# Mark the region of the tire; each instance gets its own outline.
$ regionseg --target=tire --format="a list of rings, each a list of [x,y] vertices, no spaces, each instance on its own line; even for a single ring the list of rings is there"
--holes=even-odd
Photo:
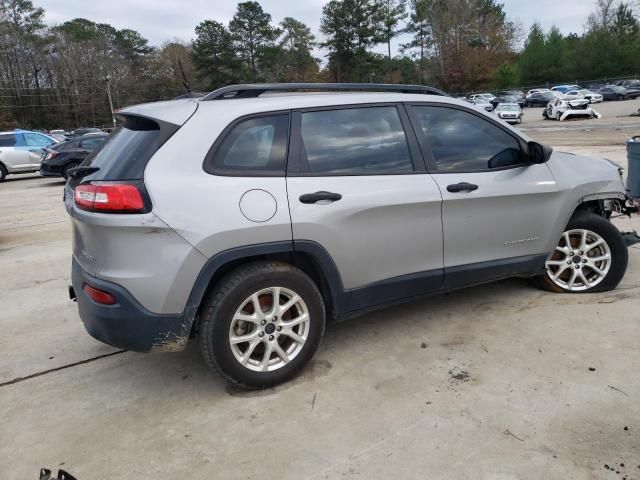
[[[598,215],[588,212],[579,212],[572,217],[556,248],[549,257],[547,261],[547,270],[545,274],[535,278],[535,282],[538,287],[548,291],[560,293],[592,293],[609,291],[615,289],[622,279],[626,271],[628,262],[628,252],[627,247],[618,229],[606,219]],[[584,232],[586,232],[586,245],[590,248],[584,249]],[[567,237],[571,246],[567,249]],[[594,267],[600,271],[602,275],[597,273]],[[593,258],[599,258],[594,262]]]
[[[0,183],[5,181],[8,174],[8,172],[5,166],[1,163],[0,164]]]
[[[210,293],[205,301],[200,326],[200,342],[201,350],[207,364],[233,385],[247,389],[258,389],[272,387],[291,379],[311,360],[321,341],[325,326],[325,308],[321,294],[314,282],[302,271],[288,264],[279,262],[259,262],[242,266],[225,276]],[[273,309],[273,300],[277,293],[279,306],[285,306],[298,296],[299,300],[282,313],[282,318]],[[240,337],[244,336],[250,340],[232,344],[231,336]],[[286,323],[306,317],[308,319],[288,328]],[[261,312],[256,314],[256,300]],[[297,341],[288,335],[298,336]],[[267,349],[273,349],[267,356]]]
[[[621,101],[624,100],[624,96],[620,95],[617,95],[616,98],[617,101]]]
[[[557,112],[556,116],[556,120],[561,121],[562,114],[559,112]]]
[[[78,167],[80,164],[79,162],[74,162],[69,164],[63,169],[62,176],[65,180],[68,179],[69,171],[72,168]]]

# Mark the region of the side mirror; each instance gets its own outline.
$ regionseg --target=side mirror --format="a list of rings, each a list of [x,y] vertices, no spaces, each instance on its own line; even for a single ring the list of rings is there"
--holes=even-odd
[[[539,164],[546,163],[550,158],[553,151],[553,147],[532,141],[528,143],[528,162],[531,164]]]

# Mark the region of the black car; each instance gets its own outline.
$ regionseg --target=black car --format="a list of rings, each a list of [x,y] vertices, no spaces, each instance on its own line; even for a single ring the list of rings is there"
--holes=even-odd
[[[512,95],[506,96],[498,96],[491,100],[490,101],[494,109],[501,103],[515,103],[519,104],[521,108],[524,108],[525,104],[524,98],[520,98]]]
[[[109,135],[102,133],[97,134],[93,133],[81,137],[77,137],[49,148],[44,149],[40,172],[41,176],[60,176],[66,179],[68,176],[68,171],[72,168],[79,166],[86,156],[94,150],[102,145]]]
[[[498,96],[513,96],[519,99],[523,98],[526,96],[525,95],[522,91],[518,90],[501,90],[503,91],[498,91]]]
[[[627,89],[627,88],[621,86],[611,85],[606,85],[597,92],[603,95],[603,100],[607,101],[612,100],[621,100],[634,99],[640,97],[640,90]]]
[[[526,107],[546,107],[550,101],[554,100],[557,96],[552,92],[537,92],[539,93],[534,93],[526,97],[525,102]]]

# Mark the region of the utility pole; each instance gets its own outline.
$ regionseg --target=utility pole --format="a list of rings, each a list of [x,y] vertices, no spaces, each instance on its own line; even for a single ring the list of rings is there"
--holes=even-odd
[[[112,98],[110,86],[110,78],[108,75],[106,78],[107,93],[110,106],[110,108],[112,119],[113,127],[115,130],[116,126],[116,120],[114,114]]]

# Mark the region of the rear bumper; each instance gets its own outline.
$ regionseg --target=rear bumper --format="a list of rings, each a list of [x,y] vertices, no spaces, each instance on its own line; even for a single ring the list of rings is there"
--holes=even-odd
[[[115,347],[141,352],[181,351],[186,346],[192,321],[185,322],[184,315],[167,315],[155,314],[147,310],[125,289],[117,284],[99,279],[88,274],[74,258],[72,262],[72,296],[75,295],[78,304],[79,314],[88,333],[96,339]],[[83,290],[84,283],[110,293],[116,298],[116,305],[102,305],[91,300]]]
[[[43,163],[40,168],[39,172],[41,176],[54,177],[58,177],[62,176],[62,168],[57,166],[53,166]]]

